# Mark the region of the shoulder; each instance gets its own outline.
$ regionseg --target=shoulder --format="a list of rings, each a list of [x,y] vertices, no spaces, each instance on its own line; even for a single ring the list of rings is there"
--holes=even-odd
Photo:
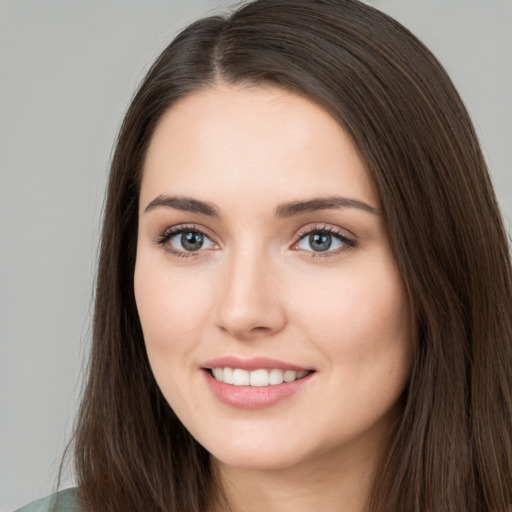
[[[70,488],[51,495],[33,502],[15,511],[16,512],[79,512],[77,501],[75,488]]]

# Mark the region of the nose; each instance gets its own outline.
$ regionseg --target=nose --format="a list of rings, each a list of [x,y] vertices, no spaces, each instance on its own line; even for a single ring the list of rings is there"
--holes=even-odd
[[[239,340],[247,340],[271,336],[281,331],[285,326],[287,322],[283,298],[279,293],[279,274],[265,258],[254,254],[234,256],[230,259],[226,273],[227,277],[224,283],[219,283],[219,300],[216,315],[216,326]]]

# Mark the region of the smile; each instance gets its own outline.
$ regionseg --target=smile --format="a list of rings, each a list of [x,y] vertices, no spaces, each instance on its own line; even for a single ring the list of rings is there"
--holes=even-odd
[[[211,370],[214,377],[217,381],[236,386],[245,386],[262,387],[279,385],[285,383],[289,383],[306,377],[310,372],[306,370],[286,370],[277,368],[267,369],[258,369],[250,371],[240,368],[220,367],[216,367]]]
[[[204,362],[200,366],[206,384],[215,397],[222,403],[231,407],[246,409],[259,409],[272,406],[295,395],[308,388],[315,382],[317,373],[316,369],[304,367],[291,362],[258,356],[247,359],[230,355],[226,355]]]

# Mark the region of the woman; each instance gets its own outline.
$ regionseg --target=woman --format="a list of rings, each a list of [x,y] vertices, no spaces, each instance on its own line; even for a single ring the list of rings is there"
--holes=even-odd
[[[483,159],[469,118],[447,75],[427,49],[393,19],[354,0],[261,0],[245,5],[227,19],[216,17],[199,21],[183,31],[154,64],[128,110],[119,137],[111,171],[100,258],[90,373],[74,440],[78,490],[55,498],[59,509],[101,511],[151,510],[202,511],[237,510],[420,511],[506,511],[512,505],[512,324],[512,277],[507,239]]]

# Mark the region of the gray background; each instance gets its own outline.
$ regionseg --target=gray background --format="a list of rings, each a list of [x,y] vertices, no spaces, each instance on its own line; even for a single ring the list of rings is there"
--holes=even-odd
[[[0,511],[5,512],[52,491],[61,455],[72,426],[81,379],[80,369],[89,345],[92,289],[104,186],[112,147],[123,114],[135,88],[150,64],[178,30],[201,15],[208,15],[237,2],[213,0],[162,1],[154,0],[0,0],[0,445]],[[512,219],[512,127],[512,0],[367,0],[404,23],[431,48],[448,70],[473,116],[508,225]]]

